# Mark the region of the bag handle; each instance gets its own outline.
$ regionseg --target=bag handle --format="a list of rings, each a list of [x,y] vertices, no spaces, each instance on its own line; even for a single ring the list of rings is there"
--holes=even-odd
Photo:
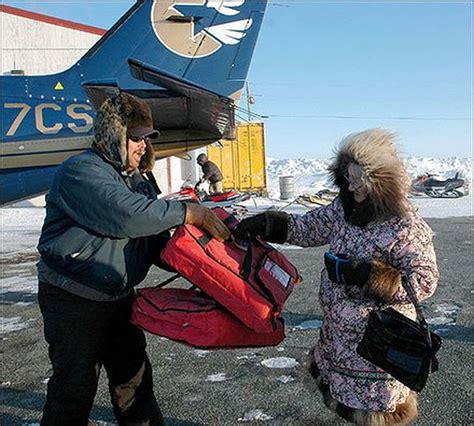
[[[251,268],[252,262],[252,242],[253,241],[249,240],[247,248],[243,262],[241,270],[241,274],[245,280],[248,280],[250,275]]]
[[[160,288],[164,287],[181,276],[180,274],[176,274],[172,276],[164,281],[160,283],[153,287],[156,288]]]
[[[402,276],[402,285],[408,296],[415,308],[416,312],[417,321],[426,328],[429,328],[423,314],[423,310],[417,298],[415,290],[412,285],[409,281],[406,276]]]
[[[416,314],[416,318],[425,333],[425,336],[433,354],[433,360],[432,371],[436,371],[433,368],[437,369],[437,360],[435,356],[435,352],[433,349],[433,345],[430,331],[428,323],[427,323],[423,314],[423,310],[417,298],[415,290],[410,282],[406,276],[402,276],[402,285],[406,292],[410,300],[413,304],[415,308]]]
[[[255,238],[248,238],[247,240],[248,244],[247,248],[241,269],[240,274],[245,280],[249,280],[252,265],[253,255],[252,245],[260,242]],[[276,330],[276,325],[275,314],[278,310],[278,305],[272,293],[261,283],[257,279],[256,282],[259,286],[261,290],[265,295],[268,299],[272,305],[272,311],[273,315],[271,315],[270,320],[272,324],[273,329]]]
[[[153,287],[154,288],[162,288],[164,287],[181,276],[180,274],[176,274],[162,282]],[[193,290],[197,289],[197,286],[193,285],[190,286],[189,290]]]

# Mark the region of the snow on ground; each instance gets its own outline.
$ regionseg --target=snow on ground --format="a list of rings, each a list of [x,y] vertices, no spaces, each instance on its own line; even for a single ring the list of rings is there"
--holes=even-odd
[[[294,359],[295,358],[285,357],[274,357],[276,358],[271,358],[265,359],[261,361],[261,365],[271,369],[293,368],[299,365],[299,362]]]
[[[197,349],[193,351],[194,355],[195,355],[200,358],[204,358],[205,357],[212,352],[208,350],[203,350]]]
[[[243,417],[238,419],[239,422],[248,422],[265,421],[270,420],[273,418],[272,417],[264,413],[262,410],[258,409],[253,409],[246,413],[245,413]]]
[[[317,329],[321,328],[322,324],[322,321],[317,319],[313,320],[310,320],[304,321],[300,324],[294,327],[293,330],[302,330]]]
[[[292,376],[283,375],[276,378],[277,381],[282,383],[285,384],[289,383],[295,380],[296,379]]]
[[[18,253],[22,253],[26,251],[31,251],[32,247],[36,247],[38,240],[45,213],[44,208],[38,207],[15,207],[1,208],[1,230],[0,253],[10,252]]]
[[[208,377],[204,380],[206,381],[213,382],[220,382],[225,381],[227,380],[226,373],[218,373],[216,374],[206,376]]]
[[[444,303],[437,306],[434,311],[437,316],[427,319],[427,322],[432,325],[454,325],[456,322],[456,318],[458,313],[461,309],[460,305],[454,304],[448,304]]]
[[[26,321],[21,317],[10,317],[8,318],[0,317],[0,335],[15,331],[18,331],[29,327],[29,322],[31,322],[31,320],[27,321]]]

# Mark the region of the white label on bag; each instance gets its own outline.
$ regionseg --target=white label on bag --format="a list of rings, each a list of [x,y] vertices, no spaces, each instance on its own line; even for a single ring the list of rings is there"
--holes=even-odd
[[[285,288],[287,288],[291,281],[291,276],[277,264],[273,261],[270,259],[266,259],[266,260],[263,266],[265,270],[267,270],[273,278],[274,278]]]

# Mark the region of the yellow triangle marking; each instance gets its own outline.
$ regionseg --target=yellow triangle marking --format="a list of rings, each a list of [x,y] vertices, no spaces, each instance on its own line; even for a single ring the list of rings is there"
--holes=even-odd
[[[54,89],[55,90],[64,90],[64,88],[61,82],[58,81]]]

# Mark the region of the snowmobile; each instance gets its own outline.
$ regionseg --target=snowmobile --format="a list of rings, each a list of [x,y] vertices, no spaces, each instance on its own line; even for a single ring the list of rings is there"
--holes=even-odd
[[[199,184],[193,187],[183,185],[180,191],[167,195],[161,198],[168,200],[182,201],[198,203],[204,206],[212,208],[213,207],[230,207],[238,203],[248,200],[251,196],[250,194],[237,192],[239,191],[232,190],[221,193],[209,194],[205,191],[199,188]]]
[[[429,173],[424,173],[413,180],[411,188],[414,195],[427,195],[433,198],[458,198],[468,194],[469,192],[468,183],[461,177],[457,171],[454,177],[443,180],[437,178],[437,175]]]
[[[298,202],[315,204],[320,206],[324,206],[330,204],[339,193],[328,189],[324,189],[314,193],[304,193],[297,198]]]

